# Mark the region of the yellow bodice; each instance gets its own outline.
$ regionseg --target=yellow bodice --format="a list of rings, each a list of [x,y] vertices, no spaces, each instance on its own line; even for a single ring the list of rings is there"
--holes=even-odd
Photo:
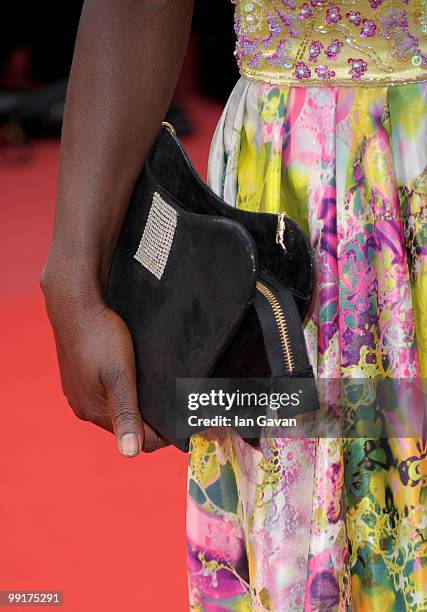
[[[235,23],[237,42],[235,55],[242,75],[272,83],[307,85],[378,85],[427,80],[427,0],[250,0],[233,0],[236,4]]]

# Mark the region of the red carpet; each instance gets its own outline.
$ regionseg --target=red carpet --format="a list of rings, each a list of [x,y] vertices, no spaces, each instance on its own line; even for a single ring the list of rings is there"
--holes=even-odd
[[[2,340],[1,361],[2,383],[0,388],[2,412],[0,464],[1,482],[0,515],[0,590],[63,590],[65,610],[71,612],[178,612],[188,610],[185,559],[185,520],[186,456],[171,449],[132,460],[120,458],[111,435],[75,418],[62,395],[57,372],[53,340],[45,313],[37,280],[48,248],[53,212],[59,146],[57,142],[45,142],[35,146],[30,160],[25,165],[0,165],[0,250],[2,295],[0,301]],[[197,131],[185,144],[199,171],[205,176],[208,147],[219,113],[218,105],[195,98],[187,108]]]

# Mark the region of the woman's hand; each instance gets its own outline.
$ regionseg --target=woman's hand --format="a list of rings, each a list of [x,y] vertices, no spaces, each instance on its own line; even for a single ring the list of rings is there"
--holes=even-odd
[[[76,307],[74,299],[54,297],[42,280],[48,314],[54,333],[63,391],[70,405],[77,417],[90,422],[115,434],[119,451],[125,456],[130,457],[136,456],[141,451],[150,452],[168,445],[141,418],[138,406],[133,345],[127,326],[116,313],[100,302],[89,307]]]
[[[141,450],[150,451],[165,445],[141,419],[137,406],[134,355],[129,332],[123,321],[105,305],[105,294],[112,257],[126,213],[129,199],[142,166],[169,107],[182,63],[190,30],[194,0],[139,0],[135,2],[119,2],[115,0],[84,0],[65,106],[56,212],[52,242],[41,282],[51,323],[54,331],[64,392],[77,416],[116,433],[119,449],[126,455],[133,456]]]

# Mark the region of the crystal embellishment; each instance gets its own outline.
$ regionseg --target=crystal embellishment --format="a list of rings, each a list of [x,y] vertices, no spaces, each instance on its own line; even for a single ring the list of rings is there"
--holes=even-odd
[[[303,81],[305,85],[332,84],[371,85],[421,81],[427,79],[427,0],[230,0],[236,5],[235,16],[235,27],[237,42],[235,54],[240,71],[243,76],[271,83],[290,84]]]
[[[159,280],[162,278],[167,264],[176,231],[178,214],[175,209],[171,206],[161,197],[159,193],[155,192],[153,198],[147,220],[140,243],[134,257],[142,265]]]

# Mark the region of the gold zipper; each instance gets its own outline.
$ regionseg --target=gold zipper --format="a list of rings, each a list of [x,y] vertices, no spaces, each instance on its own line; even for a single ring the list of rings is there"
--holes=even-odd
[[[289,336],[289,332],[286,320],[281,306],[279,301],[272,291],[265,285],[258,280],[256,283],[256,288],[267,300],[272,308],[278,329],[285,364],[289,372],[293,372],[295,369],[295,361]]]

